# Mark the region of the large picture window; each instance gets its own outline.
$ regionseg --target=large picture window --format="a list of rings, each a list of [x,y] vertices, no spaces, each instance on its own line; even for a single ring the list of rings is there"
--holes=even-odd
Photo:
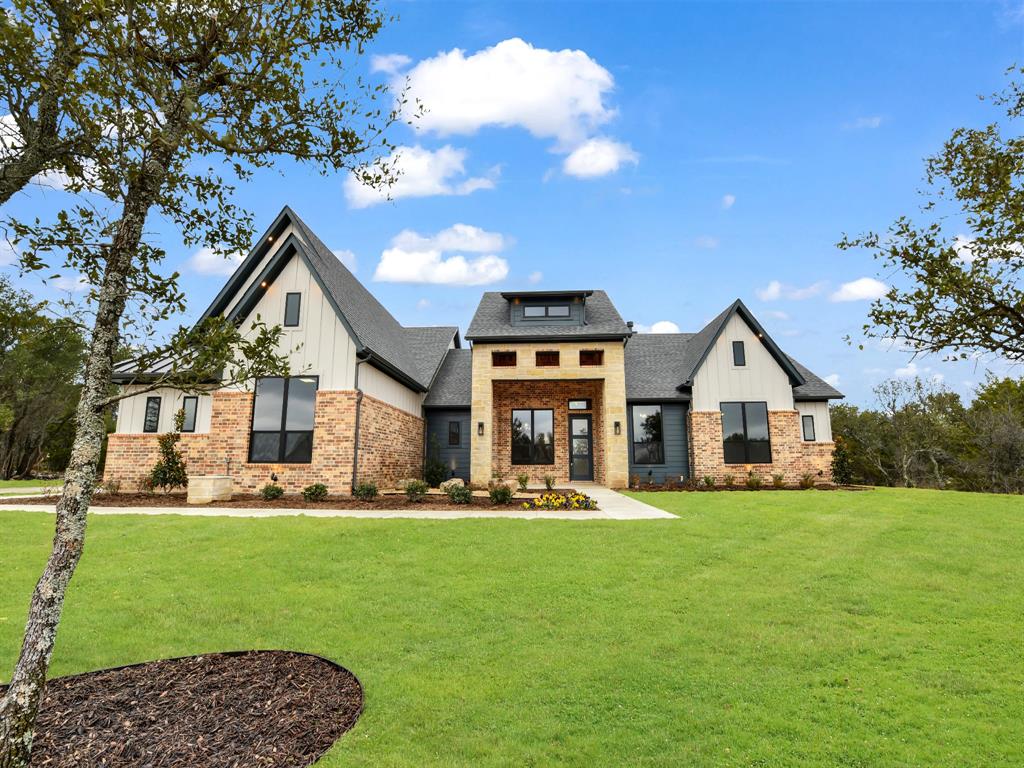
[[[512,410],[511,439],[511,464],[554,464],[554,435],[553,410],[518,410]]]
[[[763,402],[730,402],[720,404],[722,416],[724,460],[726,464],[767,464],[772,462],[768,422],[767,404]]]
[[[310,463],[312,456],[315,397],[318,385],[318,377],[269,377],[257,380],[250,442],[249,461],[253,463]]]
[[[635,464],[664,464],[664,449],[662,407],[658,405],[634,405],[631,409],[633,432],[633,458]]]

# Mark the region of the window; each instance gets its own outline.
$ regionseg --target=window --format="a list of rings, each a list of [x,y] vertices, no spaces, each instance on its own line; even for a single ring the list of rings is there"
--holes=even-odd
[[[449,421],[448,426],[448,443],[449,447],[459,447],[461,443],[461,423],[458,421]]]
[[[816,441],[815,432],[814,419],[813,415],[802,415],[802,421],[803,439],[806,441]]]
[[[745,349],[743,341],[732,341],[733,365],[738,367],[742,367],[746,365],[745,356]]]
[[[250,442],[249,461],[253,463],[269,462],[280,463],[310,463],[312,456],[315,398],[318,385],[318,377],[270,377],[257,380]]]
[[[512,415],[511,444],[511,464],[554,464],[554,427],[552,410],[513,410]]]
[[[517,365],[516,352],[498,352],[492,352],[492,366],[497,367],[513,367]]]
[[[559,366],[559,351],[538,351],[536,354],[536,366]]]
[[[577,399],[568,401],[568,410],[591,410],[591,399]]]
[[[579,364],[582,366],[596,366],[603,365],[603,350],[581,350],[579,354]]]
[[[721,403],[724,455],[725,464],[767,464],[772,462],[768,423],[767,405],[763,402]]]
[[[634,405],[631,409],[633,432],[633,455],[635,464],[664,464],[664,451],[662,409],[660,405]]]
[[[184,432],[195,432],[196,427],[197,413],[198,397],[194,396],[186,396],[183,401],[183,406],[182,408],[184,416],[181,431]]]
[[[286,293],[285,306],[284,327],[295,327],[299,325],[301,297],[301,293]]]
[[[570,317],[570,307],[567,305],[523,305],[523,316],[525,319],[554,318],[566,318]]]
[[[546,307],[542,306],[536,306],[528,305],[523,307],[523,314],[525,318],[540,318],[546,316]]]
[[[161,406],[161,396],[147,397],[144,417],[143,432],[148,433],[154,433],[158,431],[159,425],[159,418]]]
[[[568,305],[556,305],[547,307],[547,317],[553,317],[566,318],[570,316],[570,309]]]

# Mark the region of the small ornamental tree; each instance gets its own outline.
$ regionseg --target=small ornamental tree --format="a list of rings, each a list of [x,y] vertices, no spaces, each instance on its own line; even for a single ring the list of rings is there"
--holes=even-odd
[[[831,467],[833,480],[836,484],[843,485],[847,485],[851,483],[853,479],[853,469],[849,446],[847,440],[840,435],[836,435],[834,441],[834,448]]]
[[[160,488],[166,492],[187,486],[188,482],[186,463],[182,453],[177,448],[184,419],[184,410],[180,409],[175,416],[174,430],[159,436],[158,443],[161,457],[156,464],[150,474],[151,485],[156,488]]]

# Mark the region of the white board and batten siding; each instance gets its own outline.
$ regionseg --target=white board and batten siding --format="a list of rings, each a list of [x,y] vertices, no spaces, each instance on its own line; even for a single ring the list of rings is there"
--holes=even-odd
[[[163,387],[126,398],[118,403],[116,433],[143,433],[147,398],[157,397],[161,399],[157,433],[172,432],[174,425],[174,416],[183,406],[183,398],[190,395],[173,388]],[[197,412],[195,433],[209,433],[211,418],[211,397],[207,394],[197,394]],[[142,386],[128,386],[128,391],[138,391]]]
[[[801,416],[801,430],[802,428],[802,416],[809,415],[814,416],[815,442],[832,442],[833,438],[830,421],[829,405],[827,401],[802,401],[795,404]]]
[[[369,364],[362,364],[359,370],[359,388],[366,394],[396,407],[418,417],[422,416],[422,404],[426,394],[415,392]]]
[[[692,393],[694,411],[718,411],[722,402],[767,402],[768,410],[794,410],[792,385],[787,375],[753,331],[738,314],[733,314],[694,377]],[[732,341],[744,341],[746,366],[733,365]]]

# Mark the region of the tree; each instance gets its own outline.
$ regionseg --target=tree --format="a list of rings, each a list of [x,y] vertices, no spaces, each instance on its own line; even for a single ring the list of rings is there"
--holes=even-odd
[[[1007,378],[1000,380],[989,374],[984,385],[979,388],[966,416],[967,437],[962,455],[964,487],[968,489],[1008,493],[1024,493],[1024,381]]]
[[[920,224],[905,216],[896,220],[884,235],[874,233],[842,238],[839,248],[866,248],[888,269],[907,277],[908,288],[893,287],[870,306],[866,335],[900,338],[921,353],[941,353],[961,358],[985,352],[1015,361],[1024,360],[1024,292],[1018,282],[1024,263],[1024,141],[1015,122],[1024,117],[1024,83],[1016,79],[1004,93],[994,95],[993,103],[1004,108],[1008,119],[1005,129],[994,123],[979,129],[957,128],[938,154],[926,160],[926,189],[922,210],[931,220]],[[1010,70],[1018,78],[1024,69]]]
[[[175,415],[174,429],[170,432],[161,435],[158,439],[160,458],[149,475],[149,481],[154,488],[159,488],[168,491],[187,486],[188,482],[187,469],[183,455],[177,448],[184,419],[184,410],[179,410]]]
[[[86,276],[93,310],[81,394],[75,417],[75,439],[58,508],[52,552],[32,596],[22,648],[7,692],[0,702],[0,768],[28,765],[33,729],[68,583],[80,558],[104,432],[104,413],[116,399],[108,394],[114,357],[133,321],[142,335],[185,306],[176,276],[159,273],[163,252],[142,236],[152,209],[179,227],[186,245],[205,244],[226,253],[246,248],[252,236],[251,216],[230,202],[233,189],[220,174],[242,180],[287,156],[324,172],[353,170],[369,185],[387,185],[392,178],[388,167],[366,163],[372,154],[389,150],[382,133],[396,119],[396,107],[375,108],[372,102],[387,90],[345,75],[349,58],[360,55],[385,22],[372,0],[266,0],[251,5],[237,0],[197,0],[177,3],[128,4],[115,16],[90,20],[87,36],[94,63],[89,72],[90,164],[77,187],[79,202],[50,223],[7,221],[17,240],[27,245],[20,258],[23,270],[47,269],[51,260]],[[224,380],[243,380],[270,373],[287,373],[287,358],[276,349],[281,330],[258,322],[244,331],[221,319],[179,331],[164,348],[143,356],[142,362],[162,361],[161,375],[148,379],[147,387],[172,384],[186,390],[198,390],[211,375],[226,371]],[[40,13],[51,7],[43,0],[21,0],[21,7]]]

